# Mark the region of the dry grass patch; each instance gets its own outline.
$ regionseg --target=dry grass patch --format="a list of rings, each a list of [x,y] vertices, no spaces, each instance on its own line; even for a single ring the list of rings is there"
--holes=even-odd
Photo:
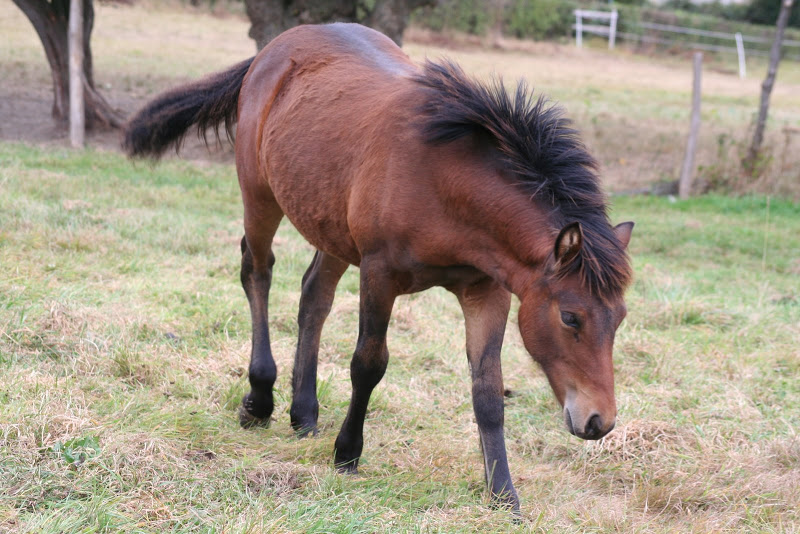
[[[688,432],[681,431],[673,424],[662,421],[646,421],[633,419],[617,425],[614,432],[594,443],[588,443],[586,447],[592,456],[591,460],[608,460],[618,462],[638,461],[643,462],[650,458],[672,452],[693,449],[697,446],[696,437]]]

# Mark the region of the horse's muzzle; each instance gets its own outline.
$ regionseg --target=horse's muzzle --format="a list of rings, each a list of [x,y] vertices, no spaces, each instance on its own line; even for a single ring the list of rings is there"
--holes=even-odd
[[[615,427],[615,418],[608,422],[604,421],[598,413],[591,414],[585,422],[581,423],[580,421],[574,420],[568,407],[564,407],[564,414],[565,423],[570,433],[582,439],[589,440],[596,440],[600,439],[610,432]]]

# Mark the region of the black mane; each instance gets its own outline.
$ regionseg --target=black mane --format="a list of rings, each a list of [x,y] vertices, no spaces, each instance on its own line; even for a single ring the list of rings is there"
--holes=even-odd
[[[525,82],[519,83],[512,98],[499,78],[486,85],[469,77],[455,64],[449,61],[438,63],[427,61],[415,81],[429,90],[420,110],[425,119],[421,129],[425,140],[433,144],[447,143],[476,132],[487,132],[493,139],[507,166],[528,194],[550,213],[551,220],[557,229],[577,220],[581,225],[584,237],[582,252],[571,264],[562,267],[558,275],[580,273],[585,285],[598,296],[621,296],[631,279],[631,271],[626,253],[617,239],[608,219],[606,198],[600,187],[596,161],[588,152],[560,106],[550,105],[542,95],[534,100]]]

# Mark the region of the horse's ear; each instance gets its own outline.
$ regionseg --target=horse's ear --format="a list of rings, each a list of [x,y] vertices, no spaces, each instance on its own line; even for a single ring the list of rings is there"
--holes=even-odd
[[[634,226],[634,222],[629,221],[618,224],[614,229],[615,234],[623,250],[627,249],[629,244]]]
[[[578,254],[582,246],[583,237],[581,225],[578,221],[567,225],[561,230],[555,242],[555,249],[554,253],[556,261],[562,265],[568,265]]]

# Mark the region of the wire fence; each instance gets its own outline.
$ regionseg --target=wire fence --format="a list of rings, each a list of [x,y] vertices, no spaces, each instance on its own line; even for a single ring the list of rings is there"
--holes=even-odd
[[[705,30],[648,22],[640,22],[636,27],[642,29],[642,33],[624,32],[618,32],[617,36],[625,40],[637,42],[648,42],[692,49],[732,53],[737,53],[736,40],[736,33],[729,33]],[[784,40],[782,44],[783,50],[783,57],[787,59],[800,60],[800,41],[792,40]],[[679,39],[671,39],[665,36],[669,34],[678,34],[696,36],[718,41],[719,44],[704,42],[687,41]],[[743,43],[760,44],[771,46],[773,40],[765,37],[740,34]],[[769,56],[769,50],[745,45],[744,48],[746,55],[763,56]],[[734,45],[720,44],[733,41]]]
[[[700,50],[721,53],[738,54],[740,64],[740,74],[744,73],[745,56],[769,56],[772,38],[715,31],[642,21],[636,24],[629,23],[624,25],[625,31],[617,31],[616,26],[617,17],[615,9],[602,17],[601,12],[582,10],[575,10],[576,24],[572,26],[576,33],[576,45],[582,46],[582,33],[597,35],[608,37],[610,48],[617,38],[635,44],[648,44],[661,45],[672,48],[683,48],[689,50]],[[800,40],[784,40],[782,44],[783,58],[800,62]],[[615,25],[591,24],[582,24],[582,18],[613,20]],[[695,37],[694,41],[675,37],[680,35]]]

